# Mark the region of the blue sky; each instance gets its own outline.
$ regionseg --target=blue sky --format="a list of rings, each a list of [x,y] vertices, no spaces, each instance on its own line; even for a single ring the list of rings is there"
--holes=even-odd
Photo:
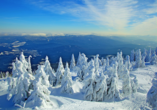
[[[3,35],[13,34],[26,35],[36,35],[34,36],[40,35],[44,36],[49,35],[63,35],[68,34],[85,35],[89,34],[102,35],[125,35],[123,36],[132,35],[137,35],[144,36],[148,35],[153,36],[157,36],[157,0],[0,0],[0,34]]]

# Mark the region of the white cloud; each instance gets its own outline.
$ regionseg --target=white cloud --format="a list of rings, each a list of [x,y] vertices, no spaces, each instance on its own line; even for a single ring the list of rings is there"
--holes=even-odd
[[[82,19],[82,20],[89,21],[93,21],[99,23],[100,25],[104,25],[117,30],[120,30],[126,27],[130,21],[131,18],[135,16],[136,13],[134,5],[138,2],[135,0],[82,0],[82,4],[81,5],[76,3],[77,0],[75,2],[71,0],[72,1],[66,1],[57,3],[55,2],[46,3],[45,1],[39,1],[41,2],[36,1],[32,3],[34,4],[45,10],[62,14],[69,13]]]
[[[137,35],[148,35],[157,36],[157,17],[153,17],[153,18],[148,19],[144,21],[141,23],[134,25],[134,27],[132,29],[130,34]]]

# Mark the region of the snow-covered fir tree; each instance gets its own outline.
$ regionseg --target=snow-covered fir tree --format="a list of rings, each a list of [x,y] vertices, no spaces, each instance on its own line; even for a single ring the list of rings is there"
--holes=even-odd
[[[136,52],[136,66],[137,68],[141,67],[142,62],[141,51],[139,48]]]
[[[138,80],[136,78],[135,76],[135,78],[131,80],[132,93],[136,93],[138,88]]]
[[[64,70],[65,71],[63,66],[62,59],[60,56],[58,67],[56,73],[56,79],[57,77],[56,85],[60,85],[64,74]]]
[[[97,101],[103,101],[104,99],[104,94],[107,93],[107,85],[106,78],[107,80],[107,75],[104,75],[103,72],[104,71],[101,72],[99,77],[95,79],[96,81],[96,83],[94,91],[94,100]]]
[[[73,93],[72,84],[72,79],[70,71],[68,64],[67,62],[66,64],[66,68],[65,69],[63,78],[61,82],[61,92],[64,93],[68,93],[72,94]]]
[[[74,70],[73,69],[75,66],[75,61],[74,54],[72,54],[72,56],[70,64],[70,70]]]
[[[84,91],[85,91],[84,98],[86,100],[91,101],[95,100],[94,97],[95,99],[94,94],[95,80],[96,74],[95,73],[95,69],[94,62],[92,59],[89,64],[88,71],[88,75],[85,77],[84,82],[85,80]]]
[[[145,67],[145,56],[142,57],[141,67]]]
[[[107,80],[108,90],[106,91],[108,91],[106,95],[105,93],[104,100],[108,101],[106,100],[116,101],[114,100],[119,100],[120,98],[120,94],[118,88],[118,80],[117,69],[117,65],[116,64],[114,65],[113,63],[111,70],[112,73]]]
[[[157,63],[157,56],[154,50],[151,57],[150,65],[151,64],[152,65],[156,65]]]
[[[5,77],[8,78],[9,77],[9,73],[8,70],[5,74]]]
[[[77,61],[77,66],[80,66],[81,64],[81,53],[79,51],[79,55]]]
[[[28,68],[28,62],[27,62],[23,53],[22,51],[19,59],[23,64],[23,69],[27,70]]]
[[[122,77],[123,81],[122,86],[123,95],[125,96],[130,95],[132,90],[131,85],[130,77],[129,72],[127,68],[128,67],[125,67],[123,75],[123,79]]]
[[[32,74],[31,61],[32,56],[30,55],[28,58],[28,71],[31,75]]]
[[[49,87],[50,85],[48,78],[49,78],[49,74],[48,76],[44,70],[45,65],[44,67],[44,65],[38,65],[38,69],[36,71],[35,79],[38,80],[39,80],[40,77],[41,79],[41,84]]]
[[[17,59],[16,58],[16,62],[12,64],[16,67],[13,67],[14,73],[13,72],[13,76],[14,77],[10,78],[9,83],[9,90],[8,88],[9,92],[7,98],[9,101],[12,97],[13,95],[14,97],[13,96],[13,101],[16,105],[17,104],[23,105],[23,104],[27,98],[28,98],[30,94],[29,95],[29,90],[31,89],[30,85],[31,85],[32,80],[34,80],[34,77],[26,71],[25,64]]]
[[[128,54],[126,57],[125,65],[129,71],[132,69],[132,64],[130,62],[130,56]]]
[[[150,89],[147,94],[147,101],[153,108],[153,110],[157,110],[157,76],[155,76],[152,81],[152,87]]]
[[[135,61],[135,54],[134,50],[132,50],[130,55],[130,59],[131,63],[133,61]]]
[[[99,55],[96,55],[94,58],[95,71],[96,74],[99,74],[99,70],[98,72],[99,68]]]
[[[117,64],[118,62],[117,69],[118,77],[121,78],[122,76],[122,72],[123,74],[124,68],[123,61],[122,52],[119,53],[118,51],[117,56]]]
[[[156,54],[157,56],[157,46],[155,50]]]
[[[47,75],[49,75],[49,78],[48,79],[51,85],[54,86],[56,82],[56,78],[55,73],[52,68],[48,59],[48,56],[46,56],[44,66],[44,70]]]
[[[146,60],[146,62],[150,62],[151,60],[151,54],[152,56],[151,51],[151,47],[147,53]]]
[[[0,74],[2,79],[4,76],[2,72]]]
[[[105,67],[106,65],[106,71],[107,69],[110,65],[109,63],[110,61],[108,57],[107,56]]]
[[[85,72],[88,67],[87,59],[88,61],[88,59],[84,53],[82,53],[82,55],[81,53],[79,57],[80,61],[78,68],[79,67],[80,68],[79,73],[78,75],[81,80],[83,80],[86,73],[87,72]]]
[[[145,48],[142,55],[142,58],[145,58],[147,57],[147,50]],[[145,61],[146,59],[143,60]]]
[[[45,109],[54,107],[53,106],[53,105],[52,101],[51,101],[49,96],[51,92],[49,91],[47,85],[44,85],[42,79],[43,81],[42,77],[38,77],[38,79],[34,80],[33,85],[33,92],[32,90],[31,94],[27,100],[26,103],[25,107],[30,107],[35,109],[40,108]],[[48,80],[48,77],[46,77],[46,80]],[[40,67],[39,67],[40,69],[42,68]],[[39,74],[41,73],[36,73]]]

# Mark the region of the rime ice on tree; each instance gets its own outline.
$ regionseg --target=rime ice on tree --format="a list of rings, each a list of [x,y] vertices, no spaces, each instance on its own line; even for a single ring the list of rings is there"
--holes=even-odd
[[[39,79],[34,80],[33,85],[34,90],[32,91],[30,96],[27,100],[26,105],[26,107],[37,108],[35,107],[45,108],[43,109],[48,108],[52,108],[53,104],[50,99],[49,96],[51,92],[49,91],[47,85],[44,85],[42,81],[43,80],[42,77],[37,78]],[[48,77],[45,78],[48,80]]]
[[[72,94],[73,93],[72,84],[72,79],[69,67],[68,68],[68,63],[66,63],[66,68],[65,69],[63,78],[61,82],[61,92],[64,93],[71,93]]]
[[[89,72],[88,76],[85,77],[84,81],[86,82],[84,88],[85,94],[84,95],[84,99],[90,101],[94,100],[94,93],[95,79],[96,74],[94,73],[95,71],[94,61],[92,60],[91,60],[88,68],[89,68],[88,74]]]
[[[72,56],[70,64],[70,70],[74,70],[73,69],[75,66],[75,61],[74,54],[72,54]]]
[[[56,82],[56,77],[54,72],[51,66],[47,56],[46,55],[44,66],[44,70],[47,75],[49,75],[49,78],[48,79],[51,85],[53,86]]]
[[[122,80],[123,78],[122,89],[124,96],[132,94],[131,93],[131,84],[129,72],[127,68],[125,66],[124,74],[123,72],[123,76]]]
[[[148,92],[147,95],[147,101],[153,108],[153,110],[156,110],[157,108],[157,76],[153,78],[155,79],[152,80],[152,86]]]
[[[63,77],[64,71],[63,63],[62,62],[62,58],[60,57],[58,66],[57,70],[56,75],[57,80],[56,85],[60,85]]]
[[[131,63],[133,61],[135,61],[135,54],[134,50],[132,50],[130,55],[130,59]]]

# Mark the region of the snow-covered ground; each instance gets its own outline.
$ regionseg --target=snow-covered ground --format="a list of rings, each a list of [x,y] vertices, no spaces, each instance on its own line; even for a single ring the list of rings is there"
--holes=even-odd
[[[50,99],[51,99],[55,107],[52,109],[61,110],[151,110],[151,109],[147,103],[146,100],[147,93],[151,87],[152,85],[152,80],[154,77],[155,73],[157,73],[157,66],[155,65],[147,65],[146,67],[142,68],[137,68],[130,72],[130,76],[132,77],[136,77],[138,81],[139,86],[137,91],[139,92],[133,94],[129,96],[124,98],[122,97],[120,101],[110,102],[96,102],[86,101],[85,102],[83,93],[81,92],[83,88],[83,83],[82,83],[78,81],[74,81],[73,85],[74,93],[75,94],[71,94],[61,93],[60,90],[60,86],[51,88],[48,89],[51,91]],[[24,109],[16,106],[15,106],[11,99],[9,102],[7,99],[8,79],[7,79],[3,78],[5,79],[0,79],[0,109],[4,110],[11,109]],[[119,80],[119,86],[120,92],[122,89],[121,84],[121,80]],[[27,109],[32,109],[30,108],[24,108]]]

